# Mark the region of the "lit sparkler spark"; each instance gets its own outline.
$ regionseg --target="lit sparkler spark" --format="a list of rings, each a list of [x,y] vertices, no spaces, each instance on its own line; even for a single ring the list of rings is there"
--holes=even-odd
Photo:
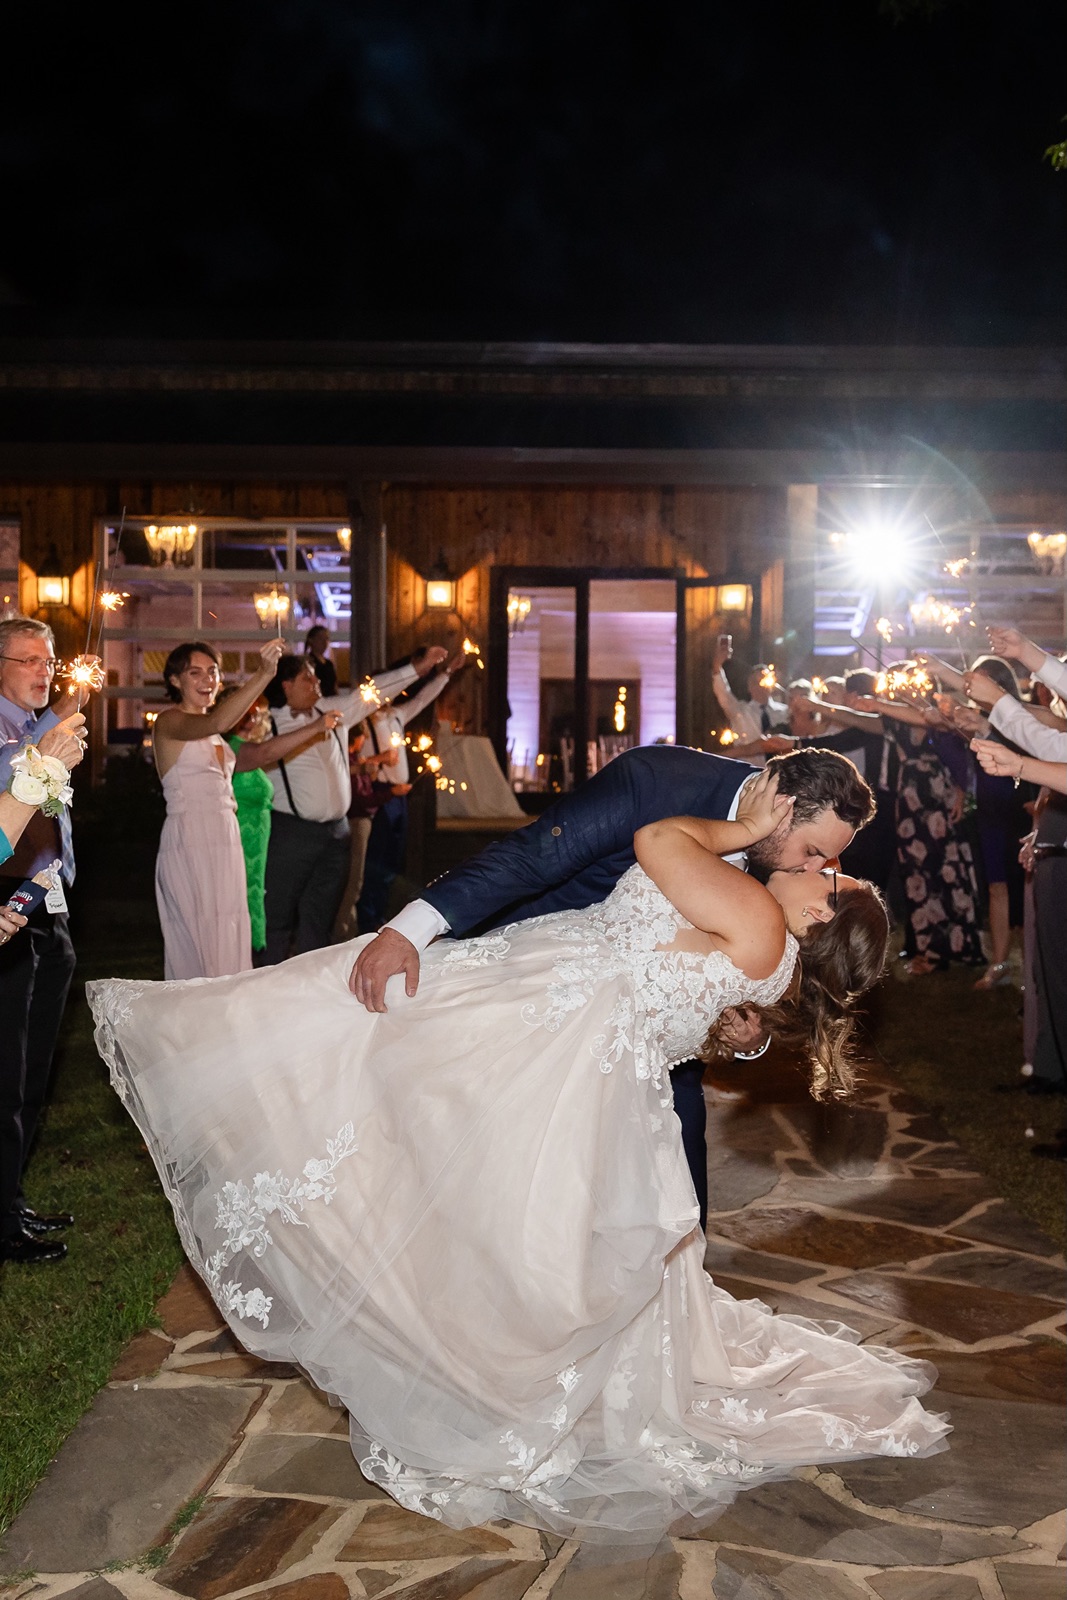
[[[909,613],[913,622],[919,627],[940,628],[949,634],[961,621],[960,610],[936,599],[933,595],[927,595],[909,607]]]
[[[811,683],[812,693],[813,697],[820,697],[826,695],[828,691],[825,681],[818,676],[813,676]]]
[[[891,643],[893,638],[893,627],[889,617],[883,616],[877,619],[875,626],[875,630],[883,640],[887,644]]]
[[[759,682],[759,686],[766,689],[772,689],[777,686],[776,671],[774,664],[770,663],[764,668],[760,675]]]
[[[390,743],[393,748],[399,748],[405,742],[403,734],[398,731],[393,731],[390,736]]]
[[[68,694],[75,695],[84,689],[96,692],[104,687],[105,677],[103,666],[98,660],[78,655],[65,666],[64,675],[68,680]]]
[[[414,748],[417,753],[423,754],[431,749],[433,742],[432,736],[426,733],[422,733],[415,742]]]
[[[98,600],[101,607],[108,612],[113,612],[123,606],[126,599],[130,597],[128,592],[122,592],[107,590],[98,595]]]
[[[970,562],[968,557],[963,557],[955,560],[947,561],[944,565],[943,570],[945,574],[957,579],[963,575],[969,568]]]
[[[368,678],[358,687],[361,698],[367,706],[380,707],[382,703],[379,693],[373,679]]]
[[[875,683],[875,694],[893,697],[914,694],[924,695],[933,690],[933,682],[928,673],[921,666],[911,668],[895,668],[877,675]]]
[[[435,754],[431,754],[426,757],[425,764],[426,769],[435,774],[440,773],[443,765],[441,758]]]
[[[464,655],[475,658],[479,670],[484,670],[484,661],[480,649],[469,637],[465,637],[462,644],[462,650]]]
[[[737,741],[738,737],[737,733],[729,728],[725,728],[719,734],[719,743],[723,746],[728,746]]]

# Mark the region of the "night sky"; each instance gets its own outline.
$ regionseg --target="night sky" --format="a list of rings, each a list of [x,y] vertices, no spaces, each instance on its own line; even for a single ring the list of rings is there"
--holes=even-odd
[[[635,341],[1032,344],[1063,338],[1066,178],[1042,159],[1045,146],[1067,134],[1066,27],[1063,0],[903,0],[899,21],[876,0],[791,0],[547,4],[443,0],[214,0],[212,6],[143,6],[137,11],[37,4],[5,19],[0,139],[1,328],[322,337]]]

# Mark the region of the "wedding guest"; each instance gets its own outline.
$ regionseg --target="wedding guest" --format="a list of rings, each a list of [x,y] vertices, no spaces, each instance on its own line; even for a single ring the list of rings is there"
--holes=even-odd
[[[261,668],[220,706],[221,659],[215,647],[202,641],[183,643],[171,651],[164,666],[164,686],[173,705],[159,714],[153,728],[153,753],[167,805],[156,866],[156,897],[164,940],[165,976],[169,979],[223,976],[252,968],[252,947],[244,864],[232,779],[237,757],[221,736],[240,722],[271,679],[285,643],[273,638],[260,649]]]
[[[1037,1029],[1030,1074],[1005,1087],[1036,1094],[1063,1093],[1067,1090],[1067,920],[1062,912],[1067,899],[1067,797],[1056,789],[1048,795],[1033,832],[1022,845],[1033,861],[1033,963],[1038,1005]],[[1040,760],[1063,762],[1067,757],[1067,734],[1058,718],[1056,727],[1041,724],[1038,708],[1021,706],[982,673],[970,674],[967,692],[989,709],[991,726]],[[1062,699],[1067,692],[1067,666],[1011,627],[989,628],[990,641],[996,653],[1018,662]]]
[[[47,1093],[56,1041],[76,961],[69,931],[65,896],[76,878],[69,812],[51,818],[35,808],[21,818],[10,814],[10,803],[5,809],[16,837],[7,836],[13,848],[0,867],[0,901],[5,901],[23,881],[60,860],[60,883],[55,893],[32,913],[18,935],[0,946],[0,1035],[5,1043],[0,1055],[0,1260],[35,1264],[63,1258],[67,1247],[49,1236],[73,1224],[67,1213],[39,1213],[30,1207],[20,1184]],[[57,663],[53,633],[46,623],[17,615],[0,623],[0,791],[7,789],[12,779],[12,761],[26,744],[41,746],[63,721],[60,712],[79,713],[89,690],[65,698],[60,710],[48,709]],[[69,745],[51,746],[70,753]]]
[[[408,823],[408,797],[411,787],[410,767],[404,733],[410,722],[448,686],[452,676],[463,668],[466,658],[461,652],[446,663],[447,652],[442,647],[422,647],[411,658],[426,681],[417,692],[369,717],[372,754],[380,755],[392,748],[397,752],[397,762],[388,770],[393,793],[379,805],[373,818],[366,853],[362,888],[356,907],[359,934],[377,932],[388,915],[390,889],[403,868],[406,855]]]
[[[324,625],[318,624],[309,629],[305,641],[305,657],[311,665],[319,681],[322,695],[327,698],[335,696],[337,692],[337,679],[336,668],[329,654],[331,640],[328,630]]]
[[[712,690],[729,726],[736,734],[742,746],[769,734],[784,730],[788,724],[789,713],[786,703],[777,695],[773,667],[765,663],[758,663],[749,671],[746,681],[747,700],[737,699],[727,677],[725,667],[733,655],[732,635],[719,634],[712,655]],[[762,765],[762,758],[756,757],[757,763]]]
[[[351,692],[325,699],[309,658],[283,654],[266,692],[274,733],[283,734],[305,726],[322,711],[339,710],[342,722],[329,736],[290,760],[279,761],[270,774],[274,792],[266,875],[267,964],[328,945],[350,868],[350,831],[348,815],[352,794],[346,731],[366,716],[369,704],[384,702],[430,671],[446,653],[441,651],[381,673]]]
[[[338,711],[328,712],[314,722],[286,734],[271,737],[269,707],[265,697],[259,697],[227,739],[237,758],[232,778],[240,836],[245,865],[253,964],[261,965],[266,945],[265,875],[274,788],[264,769],[299,753],[315,741],[329,736],[341,720]],[[238,691],[232,686],[219,694],[218,705]]]
[[[1008,960],[1012,931],[1024,927],[1024,875],[1019,860],[1020,843],[1030,826],[1025,804],[1034,798],[1034,789],[1022,790],[1009,776],[1000,776],[979,763],[976,771],[975,797],[978,838],[987,887],[991,961],[986,971],[974,984],[975,990],[988,990],[1011,982]],[[986,655],[974,663],[974,671],[983,673],[1011,698],[1020,701],[1017,681],[1008,662],[998,657]],[[964,708],[954,714],[954,724],[968,737],[983,730],[974,728]],[[994,740],[1001,737],[993,731]]]
[[[333,935],[334,942],[344,942],[356,937],[358,930],[356,908],[362,888],[367,847],[374,817],[379,807],[392,793],[392,785],[388,783],[389,769],[399,762],[399,751],[393,746],[382,752],[367,752],[369,733],[367,722],[362,722],[353,729],[349,742],[349,762],[352,781],[352,799],[348,813],[351,835],[349,875],[335,921]]]

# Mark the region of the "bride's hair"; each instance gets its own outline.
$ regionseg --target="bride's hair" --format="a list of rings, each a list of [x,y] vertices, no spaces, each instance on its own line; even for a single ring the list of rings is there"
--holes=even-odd
[[[815,1099],[847,1098],[855,1086],[856,1069],[853,1044],[856,1025],[852,1010],[857,999],[877,982],[884,972],[890,931],[889,917],[879,891],[870,882],[860,882],[856,887],[839,891],[836,913],[829,922],[815,924],[799,942],[800,956],[786,992],[773,1005],[740,1007],[748,1014],[756,1014],[776,1041],[803,1053],[811,1070],[810,1090]],[[721,1040],[722,1018],[711,1026],[699,1056],[707,1062],[733,1057],[733,1047]]]

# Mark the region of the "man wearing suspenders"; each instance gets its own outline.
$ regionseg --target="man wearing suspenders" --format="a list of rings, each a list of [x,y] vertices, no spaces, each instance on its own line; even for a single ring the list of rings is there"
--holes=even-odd
[[[309,659],[286,654],[266,692],[276,733],[292,731],[323,711],[340,710],[343,724],[325,739],[268,772],[275,790],[266,873],[266,963],[274,964],[292,955],[327,946],[347,879],[350,850],[348,812],[352,797],[347,745],[349,728],[367,714],[368,702],[360,688],[325,699]],[[377,700],[386,701],[435,668],[447,653],[435,648],[415,663],[377,674],[373,680]]]

